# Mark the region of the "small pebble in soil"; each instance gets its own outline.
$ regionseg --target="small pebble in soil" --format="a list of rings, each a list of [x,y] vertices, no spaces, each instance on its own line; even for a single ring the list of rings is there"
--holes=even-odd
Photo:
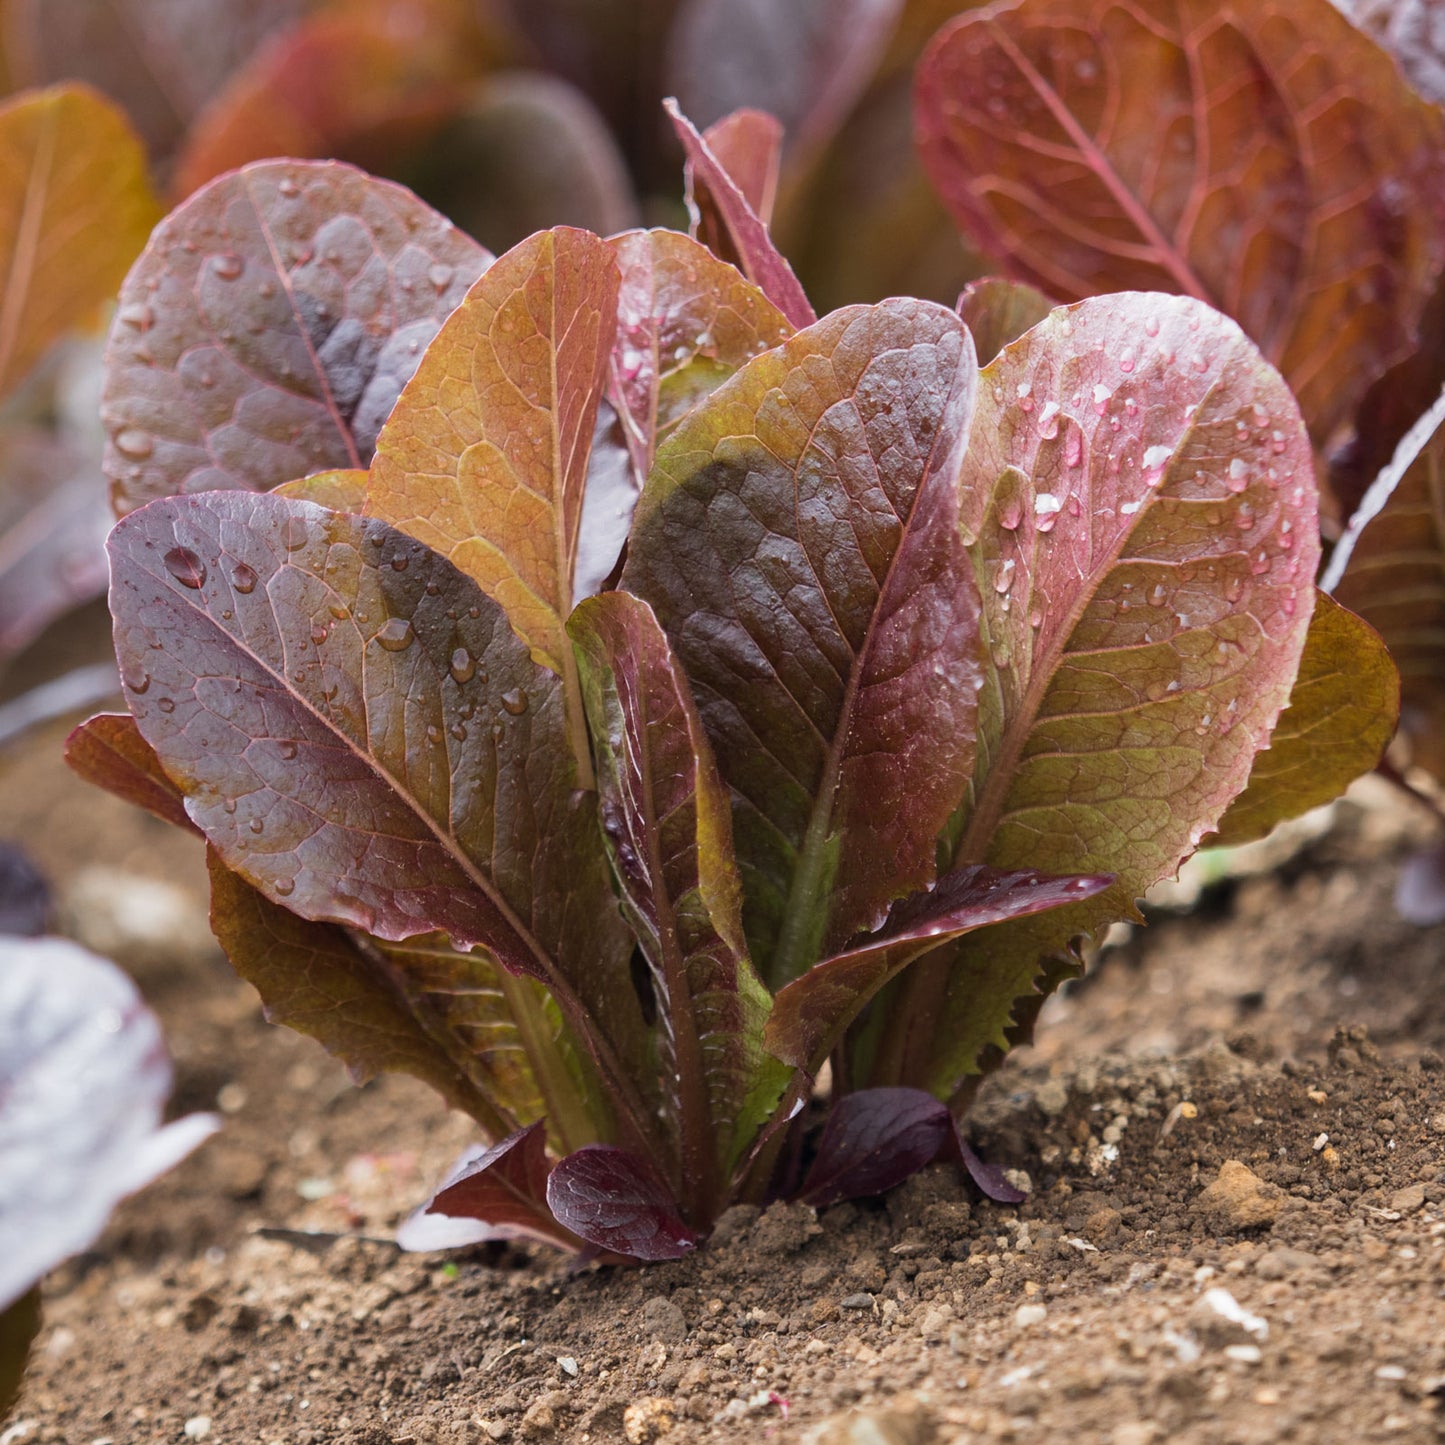
[[[1014,1323],[1021,1328],[1027,1328],[1042,1323],[1047,1316],[1047,1309],[1045,1305],[1034,1303],[1019,1305],[1014,1313]]]
[[[210,1416],[195,1416],[186,1420],[183,1427],[183,1432],[186,1438],[192,1440],[203,1440],[210,1436],[212,1428],[212,1421]]]
[[[1215,1227],[1227,1232],[1240,1232],[1273,1226],[1284,1196],[1278,1186],[1267,1184],[1239,1160],[1226,1160],[1221,1166],[1218,1177],[1195,1199],[1195,1207]]]

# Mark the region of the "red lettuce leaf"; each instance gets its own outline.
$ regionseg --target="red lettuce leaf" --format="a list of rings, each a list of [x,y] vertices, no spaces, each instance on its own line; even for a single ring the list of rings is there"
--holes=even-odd
[[[721,1182],[777,1102],[786,1077],[762,1052],[759,1040],[771,1001],[749,962],[741,922],[741,888],[733,852],[729,800],[688,688],[648,605],[624,593],[614,592],[581,603],[568,626],[581,664],[584,694],[597,756],[601,819],[624,908],[651,971],[659,1017],[658,1050],[668,1123],[678,1147],[679,1196],[692,1217],[705,1218],[715,1207]]]
[[[657,445],[669,435],[682,416],[755,355],[780,344],[793,329],[765,295],[703,246],[673,231],[654,230],[627,233],[611,240],[621,272],[617,337],[611,360],[610,396],[622,422],[639,485],[650,473]]]
[[[666,1182],[652,1165],[623,1149],[607,1145],[592,1145],[578,1150],[559,1161],[547,1179],[546,1201],[556,1221],[591,1245],[621,1255],[644,1260],[678,1259],[695,1248],[699,1236],[681,1219]]]
[[[668,100],[665,105],[688,160],[685,170],[688,206],[693,217],[693,234],[704,237],[720,258],[733,264],[764,293],[795,328],[811,325],[817,318],[794,272],[772,242],[768,230],[732,177],[726,172],[708,144],[672,101]]]
[[[954,1126],[947,1106],[925,1090],[902,1087],[883,1087],[850,1093],[835,1102],[828,1113],[815,1158],[798,1194],[802,1202],[821,1208],[842,1200],[883,1194],[932,1161],[946,1145]]]
[[[434,1195],[398,1232],[398,1241],[405,1249],[436,1248],[435,1233],[427,1228],[428,1219],[477,1221],[466,1242],[477,1243],[495,1240],[536,1239],[569,1251],[581,1252],[585,1242],[555,1221],[546,1202],[549,1168],[544,1127],[540,1122],[517,1131],[485,1150],[463,1157]]]
[[[1007,346],[1045,318],[1056,304],[1033,286],[996,277],[989,277],[970,283],[959,296],[956,310],[972,333],[981,364],[991,361]]]
[[[115,1204],[181,1160],[218,1127],[212,1115],[192,1115],[164,1126],[160,1122],[173,1079],[158,1024],[129,979],[113,965],[66,940],[0,939],[0,1202],[0,1230],[7,1244],[0,1254],[0,1311],[25,1294],[47,1271],[96,1240]]]
[[[1189,298],[1124,293],[1061,309],[1010,346],[982,373],[973,438],[961,481],[962,521],[984,600],[985,686],[979,697],[979,764],[954,829],[954,863],[1069,874],[1115,873],[1114,887],[1073,907],[1002,924],[962,939],[910,969],[888,1041],[870,1074],[864,1044],[854,1077],[876,1083],[919,1083],[946,1095],[978,1066],[986,1048],[1006,1049],[1016,1012],[1006,1001],[1033,999],[1042,960],[1064,957],[1070,939],[1133,912],[1134,899],[1177,866],[1217,823],[1268,741],[1294,682],[1313,606],[1319,544],[1310,444],[1293,397],[1234,323]]]
[[[937,835],[961,799],[971,773],[979,671],[976,586],[955,525],[959,460],[968,436],[976,383],[973,347],[955,315],[928,303],[899,300],[838,312],[750,363],[685,419],[661,449],[638,509],[622,583],[653,606],[687,677],[734,802],[734,835],[745,888],[745,918],[754,960],[771,986],[779,987],[862,928],[877,926],[894,900],[933,882]]]
[[[125,281],[107,349],[102,411],[108,437],[106,468],[118,512],[129,511],[156,497],[215,488],[263,490],[317,471],[367,466],[379,431],[423,350],[491,257],[410,193],[336,162],[273,161],[222,177],[184,203],[159,226]]]
[[[703,138],[720,166],[731,178],[748,204],[765,226],[769,225],[777,193],[784,128],[774,115],[764,110],[741,108],[724,115],[703,130]],[[699,219],[698,240],[715,252],[724,241],[712,228],[718,218],[713,215]]]
[[[165,772],[154,750],[144,737],[130,714],[99,714],[78,725],[65,740],[65,761],[79,776],[173,825],[201,834],[185,810],[183,793]]]
[[[1111,876],[1059,878],[1030,871],[1007,873],[971,864],[944,876],[933,890],[896,904],[883,928],[835,956],[817,964],[777,993],[764,1038],[764,1046],[778,1058],[815,1075],[846,1029],[880,989],[916,959],[945,942],[989,925],[1075,903],[1103,892],[1113,880]]]
[[[312,921],[339,923],[391,942],[442,931],[460,948],[485,946],[503,967],[544,982],[634,1119],[642,1113],[633,1087],[644,1045],[640,1013],[627,982],[628,940],[610,895],[592,795],[576,793],[557,678],[532,661],[497,606],[449,562],[383,524],[266,494],[216,492],[158,502],[124,520],[112,535],[112,605],[123,686],[141,731],[186,795],[188,812],[228,867],[274,901]]]
[[[1366,385],[1410,348],[1415,325],[1445,253],[1445,119],[1404,85],[1392,60],[1325,0],[1275,0],[1265,7],[1203,0],[1160,0],[1129,10],[1103,0],[1024,0],[959,17],[937,37],[919,64],[916,107],[918,141],[928,174],[963,230],[1019,277],[1066,301],[1113,290],[1159,289],[1195,296],[1233,315],[1290,382],[1314,434],[1322,443],[1350,416]]]
[[[559,227],[514,247],[479,280],[433,341],[380,437],[367,491],[366,513],[387,520],[451,560],[499,603],[535,658],[563,678],[568,732],[583,786],[591,786],[590,765],[574,662],[563,628],[574,603],[577,571],[589,568],[581,522],[591,447],[616,329],[619,270],[611,247],[590,233]]]

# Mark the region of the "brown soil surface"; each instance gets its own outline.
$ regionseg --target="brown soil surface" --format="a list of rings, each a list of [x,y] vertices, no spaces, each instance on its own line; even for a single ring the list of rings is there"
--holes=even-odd
[[[451,1445],[495,1441],[1055,1442],[1433,1441],[1445,1439],[1445,1064],[1445,933],[1403,926],[1389,908],[1394,865],[1420,826],[1399,804],[1342,805],[1336,829],[1281,869],[1208,894],[1189,917],[1170,917],[1105,953],[1086,980],[1048,1007],[1036,1048],[1020,1052],[985,1090],[972,1129],[986,1158],[1028,1171],[1033,1193],[1019,1209],[986,1203],[945,1168],[926,1172],[880,1203],[732,1212],[707,1247],[678,1264],[570,1273],[554,1254],[492,1248],[448,1257],[399,1255],[385,1234],[470,1138],[469,1126],[412,1081],[386,1078],[358,1090],[313,1043],[271,1027],[208,941],[199,846],[66,776],[53,729],[0,757],[0,833],[24,843],[58,886],[61,927],[126,963],[162,1016],[177,1063],[176,1109],[220,1108],[224,1132],[122,1211],[95,1249],[50,1277],[43,1334],[3,1445],[210,1441],[215,1445]],[[134,907],[158,884],[149,915]]]

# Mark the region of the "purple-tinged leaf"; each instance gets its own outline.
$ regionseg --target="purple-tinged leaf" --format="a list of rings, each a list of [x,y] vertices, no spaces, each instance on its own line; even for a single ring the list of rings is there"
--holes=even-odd
[[[1081,901],[1104,891],[1113,880],[1110,876],[1059,878],[1031,871],[1007,873],[971,864],[941,878],[934,889],[896,904],[882,928],[819,964],[778,991],[764,1037],[764,1045],[775,1057],[815,1075],[846,1029],[881,988],[927,951],[976,929]]]
[[[1318,591],[1300,665],[1287,705],[1271,735],[1268,746],[1257,755],[1247,785],[1226,810],[1207,846],[1233,847],[1263,837],[1279,823],[1337,799],[1354,780],[1377,765],[1395,731],[1399,715],[1400,678],[1382,639],[1365,621]]]
[[[725,115],[704,129],[703,139],[724,171],[730,176],[748,204],[766,227],[770,223],[778,187],[784,127],[775,116],[763,110],[742,108]],[[701,228],[697,239],[715,253],[723,238]],[[714,216],[701,221],[700,226],[709,225],[718,218]]]
[[[679,1196],[695,1219],[715,1213],[720,1181],[775,1105],[786,1080],[759,1047],[770,999],[749,962],[741,922],[741,888],[733,851],[729,800],[688,689],[654,616],[644,601],[615,591],[581,603],[568,625],[577,649],[586,706],[597,758],[601,818],[625,912],[649,966],[659,1017],[657,1040],[668,1126],[677,1145]]]
[[[448,558],[500,604],[537,661],[562,676],[569,733],[582,786],[591,786],[590,763],[572,653],[563,629],[573,603],[590,451],[615,335],[620,272],[611,246],[589,233],[561,227],[532,237],[506,254],[480,279],[432,342],[380,437],[367,492],[366,514],[383,518]]]
[[[753,107],[777,117],[789,139],[790,158],[812,155],[830,140],[873,74],[883,48],[903,7],[903,0],[793,0],[782,6],[770,0],[685,0],[673,34],[670,78],[684,110],[706,127],[742,107]]]
[[[423,935],[395,944],[327,923],[310,922],[271,901],[223,865],[213,850],[210,855],[212,928],[237,973],[259,991],[268,1020],[312,1037],[344,1062],[358,1083],[384,1072],[404,1072],[435,1088],[450,1105],[472,1116],[491,1137],[500,1138],[547,1112],[559,1141],[592,1138],[608,1129],[605,1101],[594,1076],[585,1069],[575,1040],[535,980],[511,976],[484,953],[454,950],[443,935]]]
[[[703,246],[673,231],[633,231],[612,239],[621,273],[617,338],[611,361],[610,395],[623,424],[639,485],[650,473],[657,445],[671,433],[682,416],[756,355],[783,342],[794,330],[764,294]]]
[[[397,1238],[404,1250],[439,1248],[431,1223],[436,1220],[476,1222],[464,1242],[477,1243],[498,1240],[536,1239],[571,1252],[580,1251],[584,1242],[554,1220],[547,1203],[548,1163],[545,1129],[541,1121],[515,1132],[491,1147],[463,1157],[428,1202],[399,1228]]]
[[[722,259],[734,265],[758,287],[795,328],[808,327],[817,318],[793,270],[775,247],[766,226],[705,141],[672,100],[665,105],[687,158],[685,170],[688,203],[695,235],[708,237],[710,246]]]
[[[321,470],[367,466],[378,434],[426,345],[490,260],[490,255],[407,191],[335,162],[273,161],[223,176],[193,196],[161,223],[125,281],[107,349],[102,411],[107,433],[106,471],[118,512],[127,512],[156,497],[219,488],[262,490]]]
[[[142,733],[186,795],[187,810],[228,867],[277,903],[313,921],[339,923],[394,942],[441,930],[460,948],[484,946],[505,969],[538,977],[597,1054],[609,1086],[626,1094],[628,1076],[613,1055],[636,1059],[643,1047],[640,1012],[627,984],[628,940],[611,898],[592,796],[576,792],[558,678],[532,661],[497,605],[449,562],[384,524],[261,493],[213,492],[163,500],[121,521],[112,536],[112,609],[125,694]]]
[[[10,429],[0,435],[0,587],[0,664],[31,643],[52,622],[72,608],[104,593],[107,577],[104,544],[112,519],[98,471],[97,459],[39,429]]]
[[[960,227],[1015,275],[1066,301],[1115,290],[1158,289],[1190,295],[1231,314],[1289,380],[1314,435],[1323,444],[1348,419],[1366,386],[1411,348],[1415,326],[1445,254],[1445,119],[1404,85],[1392,60],[1325,0],[1273,0],[1266,5],[1169,0],[1122,8],[1108,0],[1024,0],[963,15],[939,33],[918,66],[916,134],[925,167]]]
[[[15,844],[0,839],[0,936],[21,937],[36,937],[44,933],[51,913],[51,893],[48,883],[24,851]]]
[[[1005,1049],[1014,1010],[1003,1001],[1032,996],[1040,960],[1063,953],[1070,938],[1132,913],[1134,900],[1196,848],[1246,782],[1258,751],[1267,745],[1297,673],[1313,608],[1319,542],[1310,442],[1290,391],[1234,323],[1192,299],[1122,293],[1058,310],[1009,347],[981,374],[978,413],[961,483],[962,523],[983,593],[986,682],[979,698],[979,764],[959,818],[954,862],[1066,874],[1115,873],[1115,886],[1073,908],[1006,923],[961,940],[911,969],[892,1041],[879,1054],[907,1073],[872,1074],[873,1083],[912,1082],[948,1094],[990,1045]]]
[[[846,1094],[830,1107],[816,1156],[799,1192],[800,1200],[819,1208],[847,1199],[877,1195],[888,1191],[935,1159],[954,1131],[948,1106],[923,1090],[901,1087],[882,1087]]]
[[[986,1197],[997,1203],[1016,1204],[1022,1203],[1028,1196],[1025,1191],[1019,1189],[1008,1181],[1002,1168],[984,1162],[957,1130],[956,1123],[954,1129],[954,1143],[963,1166],[974,1183]]]
[[[162,1112],[171,1087],[171,1071],[156,1021],[129,980],[110,963],[63,939],[0,940],[0,1239],[0,1310],[9,1306],[55,1265],[94,1242],[118,1202],[173,1166],[217,1128],[213,1116],[192,1115],[161,1127]]]
[[[546,1201],[556,1221],[589,1243],[620,1255],[646,1260],[678,1259],[695,1248],[699,1237],[682,1219],[666,1182],[652,1165],[623,1149],[607,1145],[590,1145],[568,1155],[555,1166],[547,1180]]]
[[[750,363],[682,421],[662,448],[638,508],[622,583],[651,604],[686,675],[734,802],[734,836],[745,889],[744,917],[755,963],[771,986],[780,987],[859,930],[879,925],[891,902],[934,881],[936,838],[962,798],[972,769],[978,681],[978,593],[956,526],[957,476],[969,432],[977,376],[971,342],[956,315],[927,303],[897,300],[838,312]]]
[[[369,472],[361,469],[343,469],[316,473],[307,477],[283,483],[273,489],[278,496],[293,500],[309,502],[337,511],[360,514],[364,508]]]
[[[1033,286],[996,277],[990,277],[969,283],[958,299],[956,310],[972,333],[981,364],[990,362],[1006,347],[1049,315],[1056,304]]]
[[[184,794],[165,772],[153,748],[142,735],[131,714],[97,714],[75,728],[65,741],[65,761],[79,776],[175,826],[200,834],[185,810]]]

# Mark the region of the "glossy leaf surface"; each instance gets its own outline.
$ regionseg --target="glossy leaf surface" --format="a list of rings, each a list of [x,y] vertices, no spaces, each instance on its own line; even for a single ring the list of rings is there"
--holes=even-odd
[[[96,1240],[115,1204],[181,1160],[218,1127],[212,1116],[192,1115],[161,1127],[162,1111],[171,1089],[171,1072],[157,1022],[130,981],[114,965],[63,939],[0,939],[0,1235],[7,1243],[0,1255],[0,1310],[7,1308],[50,1269]]]
[[[1438,777],[1445,776],[1445,569],[1445,428],[1439,428],[1401,478],[1380,513],[1362,529],[1334,597],[1357,613],[1381,635],[1400,673],[1401,728],[1412,741],[1412,757]]]
[[[814,1160],[798,1197],[819,1209],[842,1200],[882,1194],[930,1163],[945,1145],[954,1126],[947,1106],[926,1091],[910,1088],[886,1087],[844,1094],[830,1109]]]
[[[71,84],[13,98],[0,107],[0,393],[10,392],[51,345],[68,331],[93,320],[114,292],[160,214],[149,182],[144,151],[123,114],[87,87]]]
[[[228,867],[273,900],[313,921],[340,923],[393,942],[444,930],[459,948],[482,945],[506,968],[544,980],[576,1027],[590,1019],[624,1056],[638,1043],[636,1005],[624,987],[627,946],[610,897],[591,799],[576,796],[556,677],[533,662],[496,605],[450,563],[385,525],[268,494],[218,493],[161,501],[121,522],[112,537],[112,609],[127,700],[144,736],[186,794],[188,811]]]
[[[564,678],[571,735],[580,767],[588,767],[574,662],[562,628],[573,604],[590,449],[615,334],[619,274],[611,247],[589,233],[559,227],[522,243],[491,268],[447,322],[409,384],[379,442],[367,495],[367,514],[384,518],[448,558],[500,604],[536,659]]]
[[[971,864],[943,877],[933,890],[896,904],[884,926],[839,954],[819,963],[777,993],[764,1039],[767,1050],[782,1060],[815,1075],[846,1029],[881,988],[929,950],[979,928],[1075,903],[1103,892],[1113,880],[1107,876],[1060,878],[1029,871],[1007,873]]]
[[[623,585],[651,603],[686,674],[734,801],[734,833],[746,894],[745,918],[755,960],[771,986],[778,987],[859,929],[878,924],[893,899],[932,883],[937,835],[961,798],[972,768],[977,685],[977,593],[956,527],[958,462],[967,441],[976,383],[972,342],[954,314],[925,303],[896,301],[836,313],[750,363],[681,423],[659,453],[635,521]]]
[[[817,318],[790,265],[774,245],[767,228],[705,140],[671,100],[665,104],[686,157],[687,196],[695,234],[709,239],[710,247],[724,260],[733,264],[772,301],[793,327],[807,327]]]
[[[540,1123],[519,1130],[460,1164],[421,1210],[422,1215],[476,1221],[479,1227],[470,1237],[470,1242],[534,1238],[570,1251],[580,1250],[583,1241],[555,1221],[545,1201],[550,1164],[547,1158],[545,1131]],[[404,1226],[398,1237],[404,1248],[417,1248]]]
[[[621,417],[637,477],[644,480],[650,472],[657,444],[668,436],[682,416],[755,355],[782,342],[794,329],[764,294],[700,244],[669,230],[630,232],[612,240],[621,274],[616,345],[611,358],[610,394]]]
[[[1274,0],[1258,6],[1199,0],[1148,0],[1126,8],[1101,0],[1025,0],[961,17],[938,36],[920,64],[917,89],[918,144],[934,184],[964,231],[1019,276],[1066,300],[1120,289],[1167,289],[1206,300],[1234,317],[1289,380],[1316,437],[1324,440],[1348,415],[1370,380],[1403,355],[1443,253],[1439,198],[1445,189],[1445,121],[1401,83],[1391,59],[1324,0]]]
[[[964,940],[912,971],[908,1017],[927,1020],[934,1041],[891,1050],[913,1068],[932,1051],[927,1086],[950,1091],[989,1043],[1005,1047],[1009,1014],[999,1001],[1030,994],[1040,958],[1060,953],[1071,937],[1131,912],[1134,899],[1188,855],[1242,788],[1294,684],[1310,616],[1319,547],[1310,444],[1289,389],[1232,322],[1194,301],[1146,293],[1099,298],[1054,312],[982,372],[974,436],[961,479],[962,519],[984,602],[986,681],[980,699],[978,766],[957,825],[956,862],[1066,874],[1115,873],[1115,887],[1072,909],[1006,924]]]
[[[163,821],[194,832],[199,832],[186,813],[183,793],[163,770],[155,751],[142,735],[131,714],[98,714],[76,727],[65,741],[65,761],[80,777],[151,813]]]
[[[594,1145],[576,1151],[557,1163],[547,1181],[547,1203],[554,1217],[575,1235],[602,1249],[644,1260],[678,1259],[695,1248],[699,1238],[678,1215],[671,1191],[660,1174],[646,1162],[615,1146]]]
[[[1393,735],[1399,712],[1399,676],[1382,639],[1366,622],[1322,593],[1318,593],[1305,647],[1287,707],[1271,735],[1268,747],[1257,756],[1246,787],[1223,816],[1209,846],[1235,846],[1266,835],[1277,824],[1338,798],[1352,781],[1376,765]]]
[[[771,1001],[749,962],[741,922],[741,887],[733,852],[730,804],[690,693],[648,605],[625,593],[613,592],[581,603],[568,626],[581,662],[584,695],[597,758],[601,819],[624,908],[650,968],[659,1018],[659,1063],[671,1127],[679,1143],[682,1198],[703,1202],[713,1196],[719,1178],[776,1101],[783,1082],[762,1054],[760,1039]]]
[[[784,132],[781,122],[772,114],[764,110],[741,108],[726,114],[703,129],[703,138],[719,164],[732,179],[748,204],[765,226],[769,224],[778,189]],[[700,231],[697,239],[716,253],[721,237]]]
[[[264,162],[221,178],[188,200],[159,226],[125,282],[107,350],[102,408],[108,439],[106,466],[118,512],[127,512],[158,496],[217,488],[263,490],[321,470],[367,466],[379,431],[427,343],[491,259],[487,253],[409,193],[337,162]]]

